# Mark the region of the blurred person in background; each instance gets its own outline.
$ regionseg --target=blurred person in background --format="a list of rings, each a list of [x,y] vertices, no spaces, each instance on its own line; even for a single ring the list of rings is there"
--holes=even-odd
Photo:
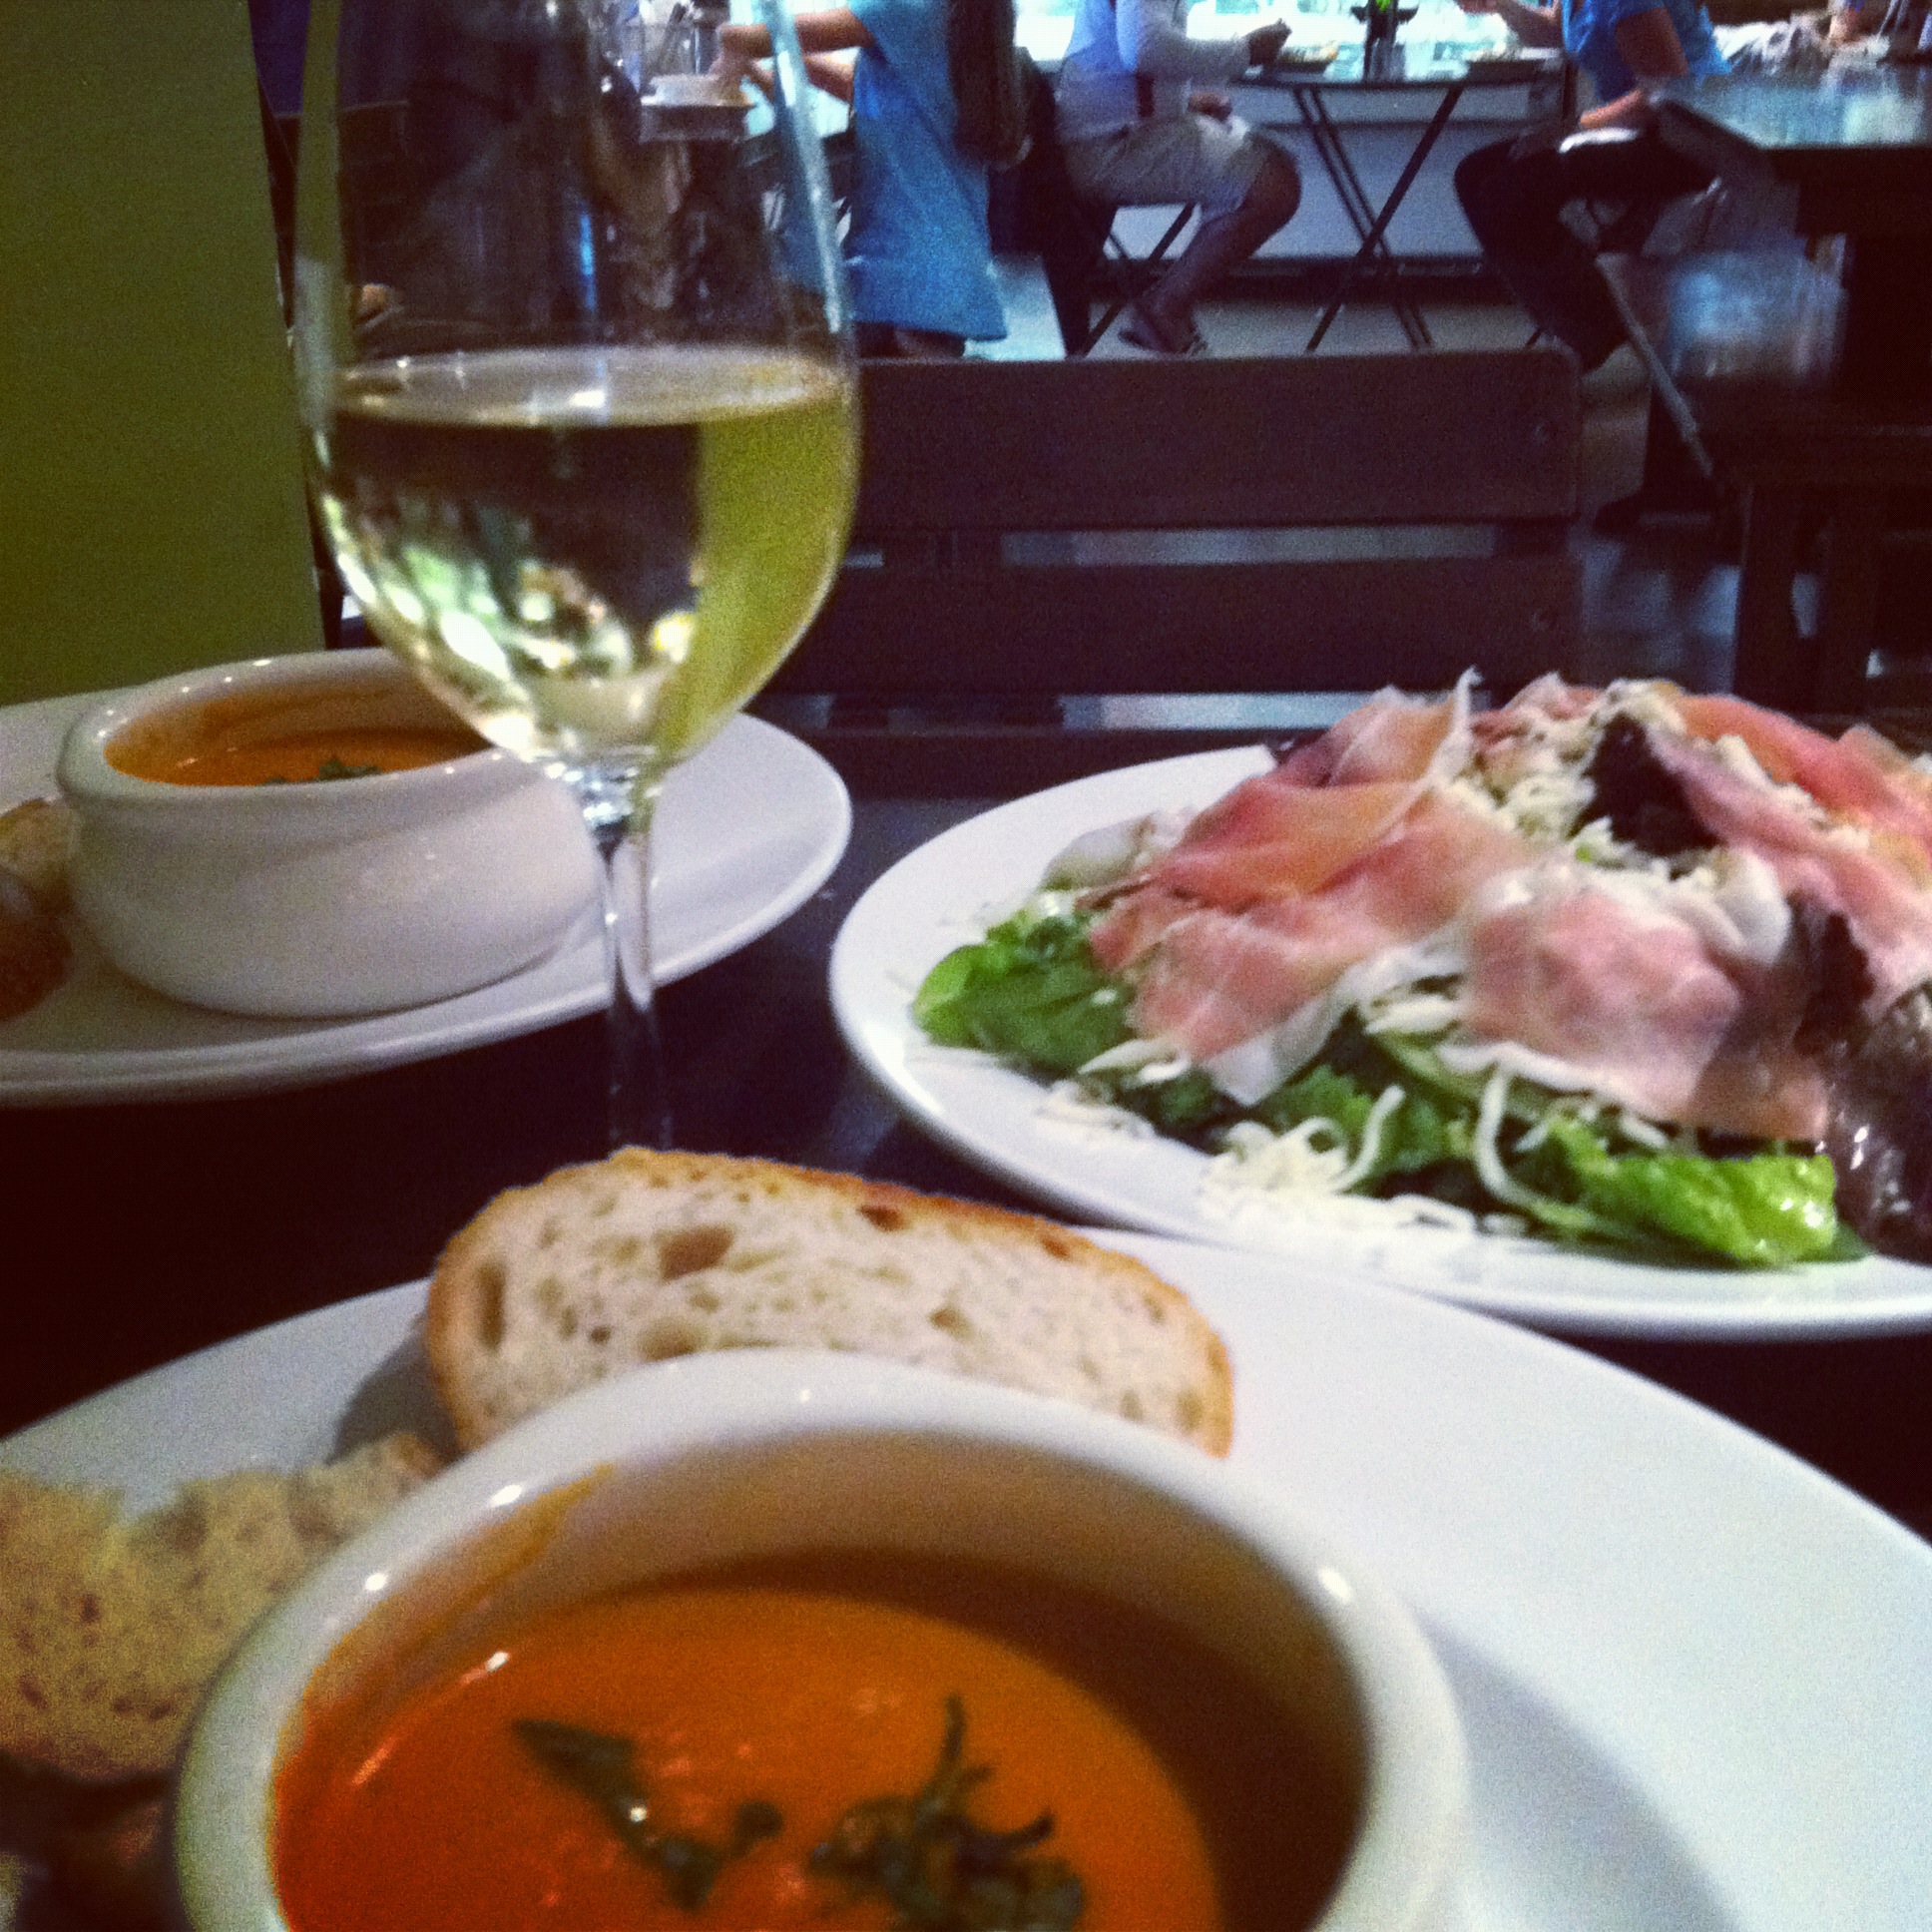
[[[1832,46],[1854,46],[1870,40],[1881,57],[1897,61],[1932,57],[1932,11],[1924,0],[1834,0],[1830,10],[1827,37]]]
[[[278,116],[299,111],[309,0],[248,0],[251,39],[261,90],[271,112]]]
[[[1057,123],[1070,183],[1082,199],[1111,206],[1197,206],[1201,219],[1194,240],[1154,286],[1134,303],[1121,335],[1133,345],[1158,353],[1202,353],[1194,308],[1205,292],[1289,221],[1300,203],[1300,180],[1293,160],[1232,115],[1230,99],[1215,86],[1274,60],[1287,40],[1286,25],[1272,23],[1231,39],[1191,39],[1186,31],[1190,0],[1079,0],[1071,41],[1056,84]]]
[[[1024,103],[1015,48],[1013,0],[855,0],[851,7],[797,13],[793,20],[813,84],[851,105],[855,166],[846,251],[861,353],[905,356],[960,355],[968,340],[998,339],[1007,329],[993,270],[989,226],[989,167],[1018,160],[1025,143]],[[771,51],[764,28],[733,22],[721,28],[715,73],[726,81],[742,78]]]
[[[1707,187],[1711,175],[1669,148],[1657,131],[1648,88],[1671,78],[1718,75],[1726,70],[1701,0],[1569,0],[1544,8],[1514,0],[1458,0],[1465,12],[1498,14],[1527,47],[1562,48],[1590,79],[1599,98],[1572,129],[1558,123],[1471,152],[1455,170],[1456,195],[1486,256],[1534,321],[1575,349],[1586,371],[1599,367],[1626,338],[1622,319],[1594,257],[1598,251],[1637,250],[1650,225],[1668,202]],[[1595,241],[1588,243],[1566,219],[1575,204],[1590,210]]]

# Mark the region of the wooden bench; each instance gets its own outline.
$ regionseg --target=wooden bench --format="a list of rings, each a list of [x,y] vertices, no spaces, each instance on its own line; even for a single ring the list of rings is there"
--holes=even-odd
[[[1003,756],[999,783],[1025,783],[1154,753],[1130,733],[1061,730],[1056,700],[1071,696],[1361,691],[1389,683],[1439,690],[1472,666],[1498,691],[1565,664],[1579,626],[1580,570],[1565,544],[1576,506],[1580,408],[1574,360],[1557,350],[1297,358],[867,363],[863,376],[864,441],[859,499],[849,559],[820,617],[774,683],[764,709],[817,743],[856,781],[957,788]]]
[[[1799,253],[1716,253],[1674,258],[1606,257],[1603,264],[1655,389],[1692,455],[1712,479],[1742,497],[1744,534],[1736,608],[1733,690],[1756,701],[1791,710],[1855,710],[1868,701],[1867,668],[1874,642],[1881,569],[1903,497],[1932,485],[1932,410],[1847,394],[1841,368],[1843,288]],[[1800,630],[1793,597],[1809,521],[1822,520],[1823,557],[1817,625],[1809,635]]]

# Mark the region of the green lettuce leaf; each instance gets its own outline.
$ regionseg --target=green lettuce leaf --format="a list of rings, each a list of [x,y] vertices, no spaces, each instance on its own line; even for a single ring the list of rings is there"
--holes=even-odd
[[[942,1044],[971,1047],[1017,1060],[1037,1071],[1055,1077],[1070,1075],[1090,1059],[1130,1038],[1127,988],[1095,964],[1086,937],[1087,918],[1067,915],[1036,916],[1023,911],[989,931],[981,942],[952,951],[931,970],[914,1000],[913,1016],[932,1039]]]
[[[1551,1120],[1545,1145],[1559,1157],[1574,1185],[1577,1205],[1623,1231],[1632,1246],[1690,1248],[1701,1258],[1714,1254],[1746,1267],[1771,1267],[1840,1257],[1845,1251],[1833,1203],[1835,1176],[1826,1156],[1767,1152],[1745,1157],[1716,1159],[1675,1152],[1613,1155],[1588,1125],[1559,1115]]]
[[[1268,1095],[1252,1111],[1252,1117],[1278,1134],[1315,1117],[1330,1120],[1347,1136],[1351,1154],[1359,1152],[1375,1102],[1391,1083],[1401,1081],[1401,1068],[1380,1056],[1377,1043],[1353,1028],[1331,1043],[1338,1065],[1326,1057]],[[1474,1112],[1420,1092],[1404,1080],[1404,1098],[1382,1122],[1374,1160],[1357,1185],[1357,1192],[1371,1192],[1394,1177],[1412,1175],[1469,1158]]]
[[[1580,1121],[1558,1098],[1520,1079],[1512,1083],[1500,1155],[1528,1199],[1499,1205],[1532,1217],[1555,1238],[1674,1261],[1763,1267],[1848,1258],[1863,1250],[1836,1218],[1833,1171],[1827,1157],[1777,1151],[1732,1158],[1636,1150],[1607,1122]],[[1403,1086],[1405,1098],[1382,1123],[1375,1159],[1356,1187],[1367,1194],[1420,1190],[1480,1210],[1494,1206],[1472,1165],[1476,1114],[1487,1077],[1452,1072],[1425,1038],[1367,1033],[1351,1018],[1338,1026],[1318,1061],[1248,1109],[1239,1108],[1201,1068],[1149,1085],[1128,1069],[1090,1077],[1090,1086],[1172,1136],[1211,1149],[1229,1122],[1251,1117],[1278,1134],[1314,1117],[1331,1120],[1357,1152],[1376,1101],[1391,1083]],[[1131,985],[1097,966],[1087,939],[1091,916],[1025,910],[939,961],[913,1001],[914,1018],[934,1041],[998,1054],[1048,1078],[1064,1078],[1130,1038]],[[1525,1156],[1514,1151],[1526,1126],[1545,1120],[1539,1146]]]

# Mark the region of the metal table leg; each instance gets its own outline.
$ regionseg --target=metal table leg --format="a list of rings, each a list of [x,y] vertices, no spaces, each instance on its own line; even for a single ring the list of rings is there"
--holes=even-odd
[[[1791,603],[1801,523],[1802,494],[1796,490],[1755,485],[1748,490],[1737,593],[1731,689],[1736,695],[1775,709],[1800,712],[1813,706],[1813,667],[1807,641],[1800,637]]]
[[[1328,114],[1319,91],[1307,88],[1294,88],[1291,93],[1306,130],[1339,201],[1357,234],[1358,244],[1365,240],[1373,223],[1374,210],[1340,141],[1338,126]]]
[[[1386,231],[1445,128],[1464,89],[1459,84],[1445,83],[1441,100],[1380,211],[1376,213],[1345,150],[1340,133],[1315,89],[1295,89],[1295,97],[1329,178],[1362,239],[1360,248],[1344,269],[1337,291],[1319,319],[1306,346],[1309,353],[1316,349],[1339,313],[1357,279],[1372,266],[1386,280],[1391,305],[1412,348],[1433,348],[1433,341],[1419,308],[1400,292],[1398,262],[1385,242]]]

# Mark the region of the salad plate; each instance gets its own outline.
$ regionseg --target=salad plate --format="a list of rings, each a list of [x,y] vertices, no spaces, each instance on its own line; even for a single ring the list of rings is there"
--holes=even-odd
[[[1419,1614],[1450,1675],[1472,1749],[1472,1818],[1462,1902],[1465,1932],[1868,1932],[1920,1923],[1932,1885],[1932,1847],[1918,1815],[1932,1772],[1932,1549],[1785,1453],[1654,1385],[1524,1331],[1278,1259],[1119,1233],[1100,1236],[1138,1255],[1190,1294],[1227,1342],[1237,1390],[1233,1460],[1355,1544]],[[424,1297],[419,1283],[327,1308],[235,1340],[99,1395],[0,1443],[0,1464],[54,1480],[119,1485],[133,1508],[159,1505],[179,1481],[245,1466],[296,1466],[400,1426],[438,1436],[441,1422],[413,1331]]]
[[[1103,773],[1008,803],[943,833],[887,871],[853,907],[834,945],[830,970],[831,1001],[845,1040],[872,1076],[915,1123],[962,1158],[1071,1216],[1168,1235],[1274,1252],[1562,1332],[1653,1337],[1817,1338],[1932,1329],[1932,1269],[1883,1256],[1764,1270],[1665,1266],[1568,1249],[1528,1238],[1418,1226],[1360,1226],[1273,1204],[1224,1219],[1203,1203],[1208,1157],[1177,1141],[1114,1132],[1051,1110],[1040,1081],[986,1056],[933,1044],[914,1020],[910,1004],[928,972],[946,953],[969,943],[1027,899],[1050,861],[1079,836],[1151,812],[1199,809],[1270,763],[1265,749],[1211,751]]]
[[[77,961],[66,982],[33,1009],[0,1025],[0,1106],[42,1106],[127,1103],[265,1093],[357,1075],[513,1038],[600,1010],[607,997],[601,922],[587,913],[548,956],[515,975],[458,997],[415,1008],[348,1020],[263,1020],[194,1008],[138,986],[107,963],[75,919],[68,922]],[[655,826],[652,910],[659,983],[668,984],[725,957],[776,926],[812,894],[837,864],[851,831],[850,798],[833,768],[799,740],[761,721],[740,717],[667,781]],[[67,725],[102,694],[0,710],[0,809],[54,791],[55,762]]]

